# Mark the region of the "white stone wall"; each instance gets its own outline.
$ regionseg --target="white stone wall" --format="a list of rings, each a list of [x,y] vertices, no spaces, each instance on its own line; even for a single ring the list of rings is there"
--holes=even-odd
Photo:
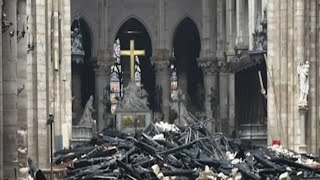
[[[317,19],[319,12],[319,0],[304,1],[304,0],[285,1],[279,0],[268,0],[268,58],[267,62],[268,70],[268,133],[269,143],[275,139],[280,139],[283,144],[292,149],[303,152],[306,151],[313,153],[319,153],[319,149],[320,145],[319,140],[320,135],[319,118],[318,110],[320,105],[318,99],[320,89],[318,84],[319,64],[319,40],[319,19]],[[297,70],[298,63],[302,60],[309,61],[310,65],[309,80],[308,110],[304,112],[298,107],[299,89],[299,84]]]

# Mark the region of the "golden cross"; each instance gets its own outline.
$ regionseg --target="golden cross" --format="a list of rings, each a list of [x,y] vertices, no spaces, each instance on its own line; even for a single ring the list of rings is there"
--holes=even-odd
[[[130,56],[130,68],[131,80],[134,80],[135,62],[135,58],[133,57],[141,55],[145,55],[145,50],[135,50],[134,47],[134,40],[130,40],[130,49],[128,50],[120,50],[120,55],[125,56]]]

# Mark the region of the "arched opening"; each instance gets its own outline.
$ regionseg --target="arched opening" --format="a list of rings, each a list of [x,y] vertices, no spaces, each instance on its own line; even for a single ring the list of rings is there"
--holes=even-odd
[[[81,41],[84,54],[82,61],[76,61],[72,55],[72,87],[73,107],[72,105],[73,113],[73,124],[77,124],[82,116],[83,109],[90,96],[90,95],[94,95],[95,89],[95,77],[93,67],[90,61],[91,57],[92,41],[90,33],[90,29],[87,23],[81,18],[80,18],[73,21],[71,28],[72,32],[77,28],[80,33],[82,37]]]
[[[177,67],[178,81],[178,85],[185,97],[184,102],[190,111],[195,113],[203,110],[203,100],[204,96],[203,85],[203,75],[201,70],[197,64],[197,58],[199,57],[201,46],[200,37],[198,29],[195,23],[191,19],[187,17],[182,20],[178,25],[175,31],[173,41],[174,52],[176,60]]]
[[[118,31],[116,35],[116,39],[120,39],[121,50],[130,50],[130,40],[134,40],[135,48],[137,50],[145,50],[145,56],[139,56],[140,63],[141,67],[141,82],[143,85],[144,89],[148,92],[149,96],[149,103],[152,110],[154,109],[155,78],[154,73],[150,59],[152,55],[152,46],[151,39],[147,30],[141,22],[134,18],[130,18],[122,24]],[[125,88],[130,80],[130,57],[126,56],[121,56],[121,64],[123,71],[123,85]]]

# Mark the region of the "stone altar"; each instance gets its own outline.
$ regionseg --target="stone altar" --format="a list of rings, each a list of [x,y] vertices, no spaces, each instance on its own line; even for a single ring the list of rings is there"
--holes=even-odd
[[[134,133],[142,130],[149,125],[152,121],[153,115],[151,110],[149,109],[148,105],[148,93],[144,90],[142,84],[141,86],[137,86],[137,84],[133,81],[131,81],[125,89],[124,87],[124,98],[120,103],[117,109],[116,120],[116,128],[121,131],[125,133]]]

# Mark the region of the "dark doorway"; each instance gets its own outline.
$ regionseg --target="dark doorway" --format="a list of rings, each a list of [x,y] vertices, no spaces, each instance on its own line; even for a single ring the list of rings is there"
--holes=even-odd
[[[136,50],[145,50],[145,56],[139,56],[140,63],[141,67],[141,82],[144,88],[149,95],[149,101],[150,107],[153,111],[155,106],[154,104],[155,90],[155,80],[154,71],[150,59],[152,55],[152,45],[150,36],[145,27],[141,22],[134,18],[130,18],[122,24],[117,33],[115,40],[119,38],[120,42],[121,50],[130,50],[130,40],[134,40]],[[130,57],[126,56],[121,56],[121,64],[123,71],[123,85],[125,88],[130,80]]]
[[[185,102],[188,108],[191,112],[202,111],[203,109],[203,100],[204,96],[203,85],[203,75],[201,70],[197,64],[197,58],[199,57],[201,46],[200,37],[198,29],[195,23],[191,19],[187,17],[180,22],[175,30],[173,42],[174,52],[176,59],[177,68],[178,76],[178,83],[184,92],[186,98],[184,102]]]
[[[239,131],[239,135],[240,139],[246,141],[253,142],[257,144],[266,144],[267,136],[266,132],[267,126],[267,97],[266,93],[267,87],[267,76],[266,65],[265,60],[261,60],[260,64],[256,64],[252,66],[247,69],[243,69],[235,74],[235,112],[236,116],[237,128]],[[265,94],[262,94],[259,75],[260,70],[262,81],[263,87],[265,90]]]
[[[87,23],[81,18],[73,21],[71,29],[73,32],[76,27],[82,35],[82,42],[83,50],[85,54],[82,62],[77,62],[72,59],[72,85],[73,107],[73,113],[75,113],[73,117],[73,123],[77,123],[80,119],[84,108],[91,95],[94,95],[95,89],[95,75],[91,61],[92,42],[91,38],[90,29]]]

